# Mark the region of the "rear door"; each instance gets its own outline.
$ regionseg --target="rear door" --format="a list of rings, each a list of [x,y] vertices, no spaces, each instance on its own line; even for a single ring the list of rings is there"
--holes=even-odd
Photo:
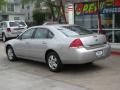
[[[30,47],[29,50],[29,57],[34,58],[35,58],[40,61],[43,61],[45,57],[45,53],[47,48],[48,43],[50,42],[53,36],[53,33],[51,32],[46,28],[36,28],[36,31],[34,35],[34,39],[31,40],[31,42],[29,42]]]

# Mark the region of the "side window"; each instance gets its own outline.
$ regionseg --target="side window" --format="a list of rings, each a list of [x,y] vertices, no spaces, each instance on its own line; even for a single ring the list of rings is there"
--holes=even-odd
[[[6,29],[7,25],[4,21],[3,26],[4,29],[5,27]]]
[[[1,23],[0,26],[0,28],[3,28],[3,23]]]
[[[48,31],[48,38],[53,38],[54,36],[54,34],[50,31]]]
[[[44,39],[48,38],[52,38],[53,37],[53,33],[48,30],[49,29],[41,28],[37,28],[34,38],[37,39],[43,39],[44,37]]]
[[[35,30],[35,29],[32,28],[32,29],[27,30],[26,32],[22,34],[21,39],[31,39]]]

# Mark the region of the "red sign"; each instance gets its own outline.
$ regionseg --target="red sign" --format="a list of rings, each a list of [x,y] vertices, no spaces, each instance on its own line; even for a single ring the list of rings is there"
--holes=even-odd
[[[115,5],[116,7],[120,7],[120,0],[115,0]]]
[[[90,2],[92,3],[81,3],[75,4],[75,13],[76,15],[85,14],[96,14],[97,12],[97,6],[95,2]]]
[[[73,11],[73,5],[69,4],[71,5],[68,5],[68,11]]]

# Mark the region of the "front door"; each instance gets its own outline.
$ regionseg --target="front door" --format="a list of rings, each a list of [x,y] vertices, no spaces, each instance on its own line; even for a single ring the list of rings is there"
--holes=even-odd
[[[15,51],[17,55],[18,56],[23,57],[27,57],[28,59],[29,55],[29,53],[30,45],[29,43],[32,39],[32,37],[34,33],[35,29],[31,28],[32,29],[29,29],[20,36],[18,37],[17,42],[15,46]]]

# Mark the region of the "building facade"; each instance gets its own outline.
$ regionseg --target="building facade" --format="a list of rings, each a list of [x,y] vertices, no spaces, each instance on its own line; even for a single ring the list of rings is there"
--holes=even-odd
[[[87,28],[96,32],[98,32],[99,28],[99,18],[101,22],[102,32],[103,33],[107,36],[108,41],[114,43],[120,43],[120,0],[67,0],[66,3],[72,3],[74,7],[74,23]],[[100,18],[98,17],[98,13],[99,11]]]
[[[0,11],[0,21],[7,20],[25,20],[25,13],[22,9],[22,5],[20,0],[5,0],[7,1],[6,5],[4,5],[2,9]]]

